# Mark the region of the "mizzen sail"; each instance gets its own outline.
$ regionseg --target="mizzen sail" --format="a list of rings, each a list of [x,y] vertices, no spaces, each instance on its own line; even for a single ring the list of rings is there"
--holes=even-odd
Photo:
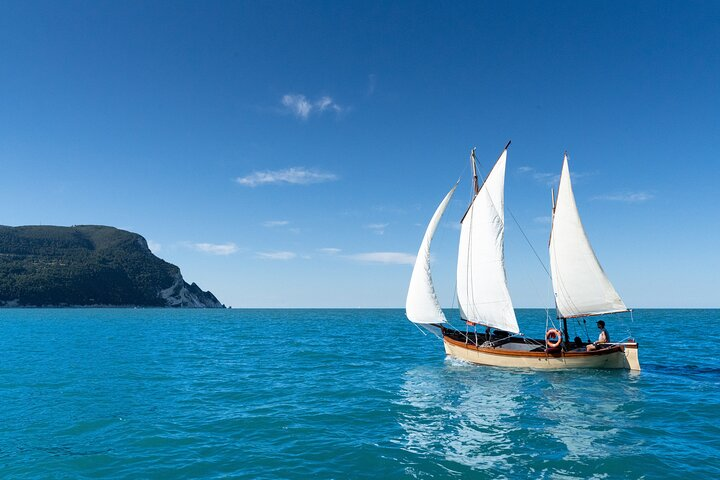
[[[568,164],[567,153],[564,159],[554,213],[549,247],[553,288],[555,293],[557,312],[559,318],[566,318],[624,312],[628,310],[604,272],[594,252],[581,222],[572,188]]]
[[[461,228],[457,270],[457,294],[461,317],[465,320],[514,333],[520,333],[508,288],[504,260],[504,184],[507,154],[507,146],[475,196],[461,223]]]
[[[406,315],[409,320],[415,323],[422,324],[442,323],[446,322],[446,318],[439,304],[433,284],[430,266],[430,246],[437,227],[455,191],[456,184],[445,197],[436,210],[428,226],[419,250],[411,277],[406,303]]]

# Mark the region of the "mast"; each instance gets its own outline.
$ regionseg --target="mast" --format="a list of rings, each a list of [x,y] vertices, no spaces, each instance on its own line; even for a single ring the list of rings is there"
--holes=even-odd
[[[559,313],[557,302],[557,297],[558,296],[554,295],[556,315],[557,319],[562,319],[563,339],[563,343],[566,348],[569,342],[569,334],[567,320],[566,318],[560,318]],[[551,205],[552,209],[551,222],[551,236],[549,240],[549,246],[552,239],[552,224],[554,223],[554,219],[556,207],[556,202],[554,188],[551,188]],[[567,156],[567,152],[565,152],[564,156]]]
[[[461,318],[470,322],[515,333],[520,333],[508,289],[504,261],[504,187],[507,153],[507,145],[492,169],[479,188],[461,222],[461,228],[458,255],[457,276],[457,294]],[[473,187],[478,187],[477,178],[477,171],[474,167]],[[474,151],[470,154],[474,165],[475,157]]]
[[[471,151],[471,161],[473,176],[473,199],[478,194],[480,189],[478,179],[476,163],[476,153],[475,155],[476,148],[474,147]]]

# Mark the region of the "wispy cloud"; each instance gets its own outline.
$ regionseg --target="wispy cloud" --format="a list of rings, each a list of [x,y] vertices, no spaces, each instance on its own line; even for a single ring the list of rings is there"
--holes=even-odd
[[[275,251],[273,252],[257,252],[258,258],[269,260],[290,260],[296,258],[297,254],[293,252],[287,251]]]
[[[316,250],[319,252],[328,255],[335,255],[339,254],[342,250],[339,248],[325,247],[327,248],[320,248]]]
[[[387,223],[373,223],[375,224],[371,224],[365,225],[365,228],[370,229],[374,233],[378,235],[382,235],[385,233],[385,229],[390,225]]]
[[[262,226],[269,228],[284,226],[287,226],[290,222],[286,220],[270,220],[262,223]]]
[[[378,212],[392,214],[401,215],[407,213],[407,210],[404,208],[392,205],[376,205],[372,207],[373,210]],[[419,207],[417,204],[415,207]],[[419,208],[414,208],[417,209]]]
[[[596,196],[591,199],[594,200],[615,201],[631,203],[642,202],[653,199],[654,195],[644,192],[628,192],[626,193],[619,193],[604,195]]]
[[[193,243],[187,244],[192,248],[197,251],[210,254],[217,255],[228,255],[236,253],[238,250],[238,246],[234,243],[231,242],[222,244],[204,243]]]
[[[348,255],[347,258],[357,261],[370,263],[391,264],[414,265],[416,256],[411,254],[396,252],[370,252],[368,253],[364,253]]]
[[[538,216],[533,219],[533,222],[539,224],[550,224],[552,220],[553,219],[549,216]]]
[[[547,185],[558,185],[560,178],[560,173],[553,173],[537,171],[535,168],[527,166],[521,166],[516,169],[516,172],[523,175],[528,175],[535,181]],[[592,175],[592,173],[580,172],[572,172],[571,176],[573,180]]]
[[[461,224],[459,221],[451,220],[447,220],[441,223],[441,225],[445,228],[449,228],[453,230],[457,230],[457,231],[461,230]],[[427,227],[427,225],[419,224],[415,224],[416,226],[423,227]]]
[[[377,75],[375,74],[372,74],[368,75],[368,81],[367,96],[369,97],[373,95],[375,91],[377,84]]]
[[[162,245],[159,243],[152,240],[147,240],[147,244],[152,253],[156,254],[162,250]]]
[[[415,255],[399,252],[373,252],[350,254],[345,254],[341,255],[342,249],[330,247],[316,249],[322,254],[339,258],[363,263],[382,264],[407,265],[413,265],[415,261]]]
[[[536,182],[542,183],[546,185],[553,185],[558,184],[560,179],[560,175],[551,173],[543,172],[535,172],[531,175]],[[577,177],[576,173],[573,177]]]
[[[344,108],[339,105],[329,96],[324,96],[314,101],[309,100],[305,95],[299,94],[287,94],[282,97],[281,102],[286,111],[305,121],[311,114],[333,111],[337,113],[343,112]]]
[[[543,172],[538,172],[535,168],[528,166],[521,166],[516,169],[516,173],[523,175],[527,175],[537,182],[549,185],[557,184],[559,182],[560,176],[559,174]]]
[[[237,177],[236,182],[243,186],[254,187],[265,185],[276,184],[305,185],[334,181],[339,178],[336,174],[309,169],[302,167],[293,167],[288,169],[257,171],[243,177]]]

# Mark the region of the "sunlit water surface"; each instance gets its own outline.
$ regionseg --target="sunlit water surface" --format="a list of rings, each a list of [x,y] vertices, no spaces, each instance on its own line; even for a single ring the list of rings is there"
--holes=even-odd
[[[533,478],[720,478],[720,361],[712,334],[720,329],[719,310],[647,310],[635,312],[635,319],[607,319],[613,338],[623,337],[629,328],[639,341],[642,372],[612,371],[575,371],[541,372],[480,367],[445,358],[441,342],[405,321],[402,310],[228,310],[224,311],[91,309],[0,310],[0,478]],[[541,335],[545,325],[544,310],[520,310],[519,322],[530,334]]]

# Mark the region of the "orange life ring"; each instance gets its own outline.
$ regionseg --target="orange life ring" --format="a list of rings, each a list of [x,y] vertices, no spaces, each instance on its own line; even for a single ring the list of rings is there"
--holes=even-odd
[[[550,328],[546,333],[545,337],[546,343],[549,348],[556,348],[561,344],[562,340],[562,333],[558,330],[554,328]],[[553,342],[550,341],[550,338],[554,338],[557,339]]]

